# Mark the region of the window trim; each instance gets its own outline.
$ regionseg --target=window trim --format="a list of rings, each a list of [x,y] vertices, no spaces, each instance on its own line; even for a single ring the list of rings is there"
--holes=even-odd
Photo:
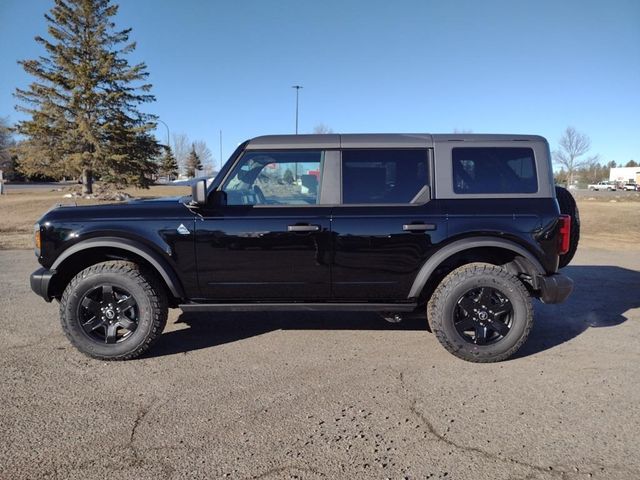
[[[312,208],[332,206],[331,204],[323,203],[323,199],[324,183],[328,154],[333,151],[337,151],[337,149],[316,148],[280,148],[276,149],[262,148],[244,149],[241,153],[234,161],[218,184],[216,190],[223,191],[223,187],[231,175],[247,153],[263,152],[276,153],[281,152],[285,153],[290,152],[321,152],[320,169],[320,189],[318,190],[317,203],[313,204],[259,204],[237,205],[224,205],[224,208],[241,208],[245,209],[250,208]]]
[[[435,188],[432,193],[432,198],[445,200],[464,199],[483,199],[538,198],[555,198],[555,190],[551,165],[551,156],[548,142],[541,138],[524,140],[499,140],[493,139],[489,140],[483,139],[436,141],[434,145],[434,174]],[[518,194],[512,193],[504,194],[458,194],[453,191],[452,168],[452,150],[456,147],[496,147],[500,148],[507,147],[529,147],[533,149],[536,165],[538,188],[538,192],[529,194]]]

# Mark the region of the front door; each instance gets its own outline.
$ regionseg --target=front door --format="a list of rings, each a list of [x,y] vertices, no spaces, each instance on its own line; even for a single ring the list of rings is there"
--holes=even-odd
[[[221,186],[226,195],[226,204],[202,209],[202,221],[196,221],[196,250],[199,282],[202,299],[212,301],[264,301],[321,300],[330,298],[330,208],[320,205],[320,185],[322,177],[324,152],[319,150],[283,151],[248,151],[243,154]]]

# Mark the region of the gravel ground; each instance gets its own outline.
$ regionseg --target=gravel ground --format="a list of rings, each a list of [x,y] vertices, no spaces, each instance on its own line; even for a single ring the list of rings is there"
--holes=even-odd
[[[636,252],[617,252],[583,248],[566,272],[576,280],[576,290],[568,303],[558,306],[536,305],[537,324],[519,357],[499,364],[480,365],[463,362],[446,353],[418,319],[391,326],[372,314],[182,314],[175,310],[158,345],[146,358],[123,363],[106,363],[85,358],[70,346],[59,329],[56,304],[47,304],[29,291],[28,274],[37,267],[31,251],[1,251],[0,259],[0,479],[58,478],[63,479],[261,478],[348,479],[360,478],[543,479],[640,479],[640,457],[636,454],[640,439],[640,259]]]

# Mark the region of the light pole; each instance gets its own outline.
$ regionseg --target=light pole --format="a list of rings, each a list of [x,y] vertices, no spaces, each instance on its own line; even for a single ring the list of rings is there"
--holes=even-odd
[[[291,87],[295,89],[296,89],[296,102],[295,123],[295,133],[297,136],[298,132],[298,125],[299,95],[299,90],[303,87],[299,85],[295,85]]]
[[[163,121],[158,118],[157,121],[161,123],[166,127],[167,131],[167,147],[171,148],[170,147],[170,133],[168,125]]]

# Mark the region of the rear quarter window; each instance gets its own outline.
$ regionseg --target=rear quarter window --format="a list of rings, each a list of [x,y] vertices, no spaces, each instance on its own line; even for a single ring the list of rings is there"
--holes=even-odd
[[[475,194],[534,193],[538,191],[538,187],[534,153],[532,148],[498,147],[462,147],[452,149],[453,184],[454,192],[458,194]]]

